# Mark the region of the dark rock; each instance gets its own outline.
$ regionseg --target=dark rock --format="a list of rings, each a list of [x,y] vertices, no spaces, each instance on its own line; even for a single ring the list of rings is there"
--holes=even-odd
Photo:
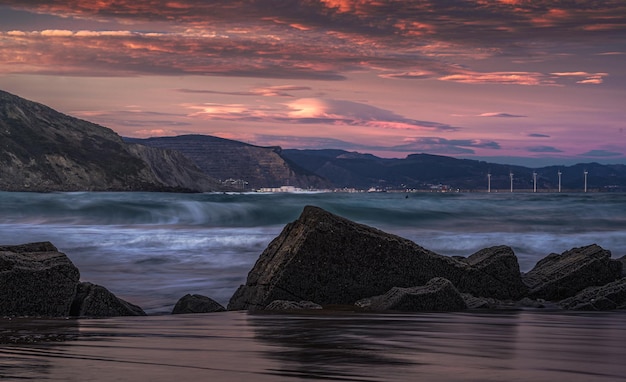
[[[620,262],[610,259],[612,253],[594,244],[585,247],[575,248],[560,254],[551,254],[538,262],[534,268],[523,276],[523,281],[529,288],[529,297],[534,298],[540,298],[551,301],[557,301],[574,295],[587,287],[604,285],[621,278],[622,266]]]
[[[467,291],[473,291],[476,296],[503,298],[518,298],[527,294],[527,288],[521,278],[520,270],[518,261],[512,249],[507,246],[495,246],[480,250],[467,258],[458,260],[465,263],[472,267],[469,271],[471,277],[465,277],[455,282],[455,286],[460,290]]]
[[[517,299],[523,297],[527,288],[522,284],[516,258],[508,247],[497,247],[461,261],[429,251],[406,239],[334,215],[317,207],[307,205],[298,220],[285,226],[281,234],[271,242],[261,255],[248,276],[247,282],[236,291],[228,305],[229,310],[262,309],[274,300],[287,300],[292,301],[309,300],[321,305],[347,305],[364,298],[383,294],[395,287],[405,288],[425,284],[434,277],[444,277],[451,281],[460,291],[479,296],[507,299]],[[493,260],[489,259],[487,252],[494,256]]]
[[[281,300],[275,300],[265,307],[264,310],[269,311],[280,311],[303,310],[318,310],[323,307],[310,301],[300,301],[300,302]]]
[[[502,303],[501,301],[493,298],[477,297],[467,293],[462,293],[461,295],[468,309],[474,310],[475,309],[497,309]]]
[[[462,296],[469,309],[474,310],[480,309],[489,310],[518,310],[528,308],[538,309],[547,307],[545,300],[535,300],[525,297],[518,301],[508,300],[500,300],[492,298],[476,297],[469,294],[463,293]]]
[[[225,311],[226,309],[219,303],[208,297],[196,294],[187,294],[178,300],[171,314],[205,313],[209,313]]]
[[[622,277],[626,277],[626,255],[622,257],[616,260],[622,264]]]
[[[129,316],[145,316],[146,314],[141,308],[124,300],[117,297],[104,287],[87,282],[82,282],[78,284],[77,292],[71,307],[70,315],[78,317],[106,317]]]
[[[576,310],[595,311],[621,309],[626,309],[626,278],[621,279],[603,286],[591,287],[585,289],[581,292],[572,297],[565,299],[558,304],[564,309]]]
[[[398,311],[411,312],[434,311],[458,311],[467,309],[467,306],[458,291],[450,281],[444,278],[432,278],[426,285],[408,288],[404,288],[394,287],[383,295],[364,299],[356,302],[355,305],[366,310],[379,311]]]
[[[80,276],[79,272],[66,255],[60,252],[49,242],[11,246],[0,246],[0,316],[36,316],[59,317],[68,316]]]

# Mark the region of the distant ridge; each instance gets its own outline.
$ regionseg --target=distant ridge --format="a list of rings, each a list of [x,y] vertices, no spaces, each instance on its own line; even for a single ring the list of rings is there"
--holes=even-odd
[[[149,148],[125,143],[122,138],[110,129],[60,113],[44,105],[24,99],[0,90],[0,190],[11,191],[170,191],[202,191],[223,190],[222,186],[199,170],[194,164],[178,152]]]
[[[593,191],[626,191],[626,165],[603,165],[596,163],[579,164],[571,166],[549,166],[536,169],[520,166],[498,164],[481,161],[426,154],[412,154],[403,159],[387,158],[380,158],[370,154],[363,154],[341,150],[307,150],[285,149],[280,153],[283,157],[310,171],[328,179],[337,187],[343,187],[391,189],[429,189],[443,187],[447,188],[474,191],[485,191],[488,186],[487,174],[491,174],[491,190],[510,191],[510,174],[513,173],[513,190],[533,190],[533,173],[537,172],[537,190],[558,190],[558,171],[562,173],[562,190],[577,191],[584,189],[584,171],[588,171],[588,190]]]
[[[272,147],[261,147],[234,140],[205,135],[181,135],[182,136],[146,138],[148,139],[123,138],[128,142],[164,149],[177,150],[189,158],[208,175],[227,184],[231,183],[237,188],[244,190],[253,190],[265,187],[277,187],[288,185],[305,189],[310,188],[318,189],[332,187],[332,183],[311,171],[305,169],[281,155],[282,149],[276,146]]]
[[[488,173],[491,178],[491,188],[493,192],[510,190],[510,174],[513,173],[513,188],[517,191],[533,189],[535,172],[538,191],[556,190],[558,186],[557,173],[562,172],[562,191],[582,191],[586,171],[588,191],[626,191],[626,165],[603,165],[596,163],[532,168],[426,154],[412,154],[403,159],[380,158],[373,155],[341,150],[302,150],[255,146],[242,142],[205,135],[188,135],[142,139],[121,137],[108,128],[60,113],[46,106],[0,90],[0,191],[166,191],[187,192],[256,190],[265,187],[291,186],[306,189],[346,188],[388,190],[396,189],[486,191]]]

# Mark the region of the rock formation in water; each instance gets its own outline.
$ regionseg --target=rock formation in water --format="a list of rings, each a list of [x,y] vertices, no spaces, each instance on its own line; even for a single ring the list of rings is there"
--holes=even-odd
[[[11,246],[0,246],[0,316],[46,316],[50,317],[69,316],[70,308],[75,295],[80,276],[79,272],[66,255],[60,252],[49,242]]]
[[[279,236],[270,243],[249,273],[246,283],[237,290],[227,306],[229,310],[262,309],[274,300],[311,301],[321,305],[336,304],[351,304],[360,299],[383,294],[395,287],[407,288],[424,285],[434,277],[444,277],[452,282],[459,291],[479,296],[503,299],[515,299],[523,297],[527,290],[521,279],[516,257],[508,247],[496,247],[479,252],[466,259],[458,260],[431,252],[406,239],[345,219],[313,206],[307,206],[296,221],[287,225]]]
[[[70,310],[70,316],[81,317],[106,317],[129,316],[145,316],[146,314],[140,307],[117,297],[104,287],[87,282],[82,282],[78,284],[77,291]]]
[[[593,244],[588,246],[572,249],[559,254],[551,254],[538,262],[535,267],[523,276],[523,280],[529,288],[529,297],[534,298],[539,298],[552,301],[558,301],[573,296],[589,286],[601,286],[621,278],[622,270],[622,265],[619,261],[611,259],[611,252]]]
[[[466,258],[441,256],[425,249],[410,241],[340,217],[316,207],[307,206],[297,220],[285,226],[282,232],[265,249],[248,275],[246,284],[239,287],[228,304],[228,310],[292,309],[301,300],[324,306],[356,304],[357,308],[373,310],[408,310],[412,311],[435,310],[489,309],[558,308],[585,310],[624,309],[626,305],[626,278],[622,279],[624,258],[612,261],[610,252],[594,244],[569,250],[560,255],[552,254],[543,259],[527,274],[521,275],[515,254],[509,246],[496,246],[483,249]]]
[[[355,305],[366,310],[377,311],[396,311],[411,312],[434,311],[458,311],[467,309],[467,306],[462,296],[450,281],[444,278],[437,277],[430,280],[426,285],[407,288],[394,287],[383,295],[364,299],[357,301]]]
[[[224,189],[219,183],[210,178],[180,153],[127,144],[112,130],[89,122],[65,115],[43,105],[0,91],[0,141],[2,145],[0,153],[0,190],[13,191],[211,191]]]
[[[0,316],[30,316],[59,317],[76,316],[105,317],[127,315],[145,315],[142,309],[117,297],[103,287],[88,283],[81,283],[79,271],[65,254],[48,242],[10,246],[0,246]]]
[[[221,304],[210,298],[202,295],[194,294],[187,294],[178,300],[173,309],[172,314],[206,313],[220,312],[226,310]]]
[[[586,288],[574,296],[561,301],[559,304],[563,309],[577,310],[596,311],[620,309],[626,309],[626,277],[602,286],[594,286]]]

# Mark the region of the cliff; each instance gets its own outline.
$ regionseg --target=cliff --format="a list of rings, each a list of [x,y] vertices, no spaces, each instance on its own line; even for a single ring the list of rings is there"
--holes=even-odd
[[[222,189],[218,183],[206,176],[182,155],[155,149],[150,151],[127,144],[113,130],[60,113],[46,106],[0,91],[0,190],[11,191],[206,191]]]
[[[136,143],[152,147],[176,150],[192,160],[198,167],[208,175],[241,190],[257,189],[263,187],[279,187],[285,185],[289,185],[302,188],[328,188],[333,186],[330,182],[310,171],[306,170],[281,156],[281,147],[261,147],[237,141],[204,135],[184,135],[171,137],[158,137],[145,139],[125,138],[127,142]]]

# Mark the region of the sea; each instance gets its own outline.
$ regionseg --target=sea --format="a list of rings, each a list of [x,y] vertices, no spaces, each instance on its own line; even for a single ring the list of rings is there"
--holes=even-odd
[[[316,380],[333,381],[626,381],[626,312],[574,312],[532,310],[448,313],[368,314],[345,311],[287,314],[232,312],[174,316],[169,314],[178,299],[188,293],[208,296],[225,306],[270,241],[308,205],[318,206],[338,215],[406,238],[444,256],[468,256],[483,248],[498,245],[512,246],[523,272],[527,272],[544,256],[595,243],[612,252],[614,259],[626,255],[626,193],[483,192],[479,193],[403,192],[202,193],[198,194],[119,192],[24,193],[0,192],[0,246],[49,240],[79,268],[82,280],[102,285],[123,299],[142,307],[149,316],[91,319],[0,318],[0,379],[67,381],[147,380],[292,381]]]

